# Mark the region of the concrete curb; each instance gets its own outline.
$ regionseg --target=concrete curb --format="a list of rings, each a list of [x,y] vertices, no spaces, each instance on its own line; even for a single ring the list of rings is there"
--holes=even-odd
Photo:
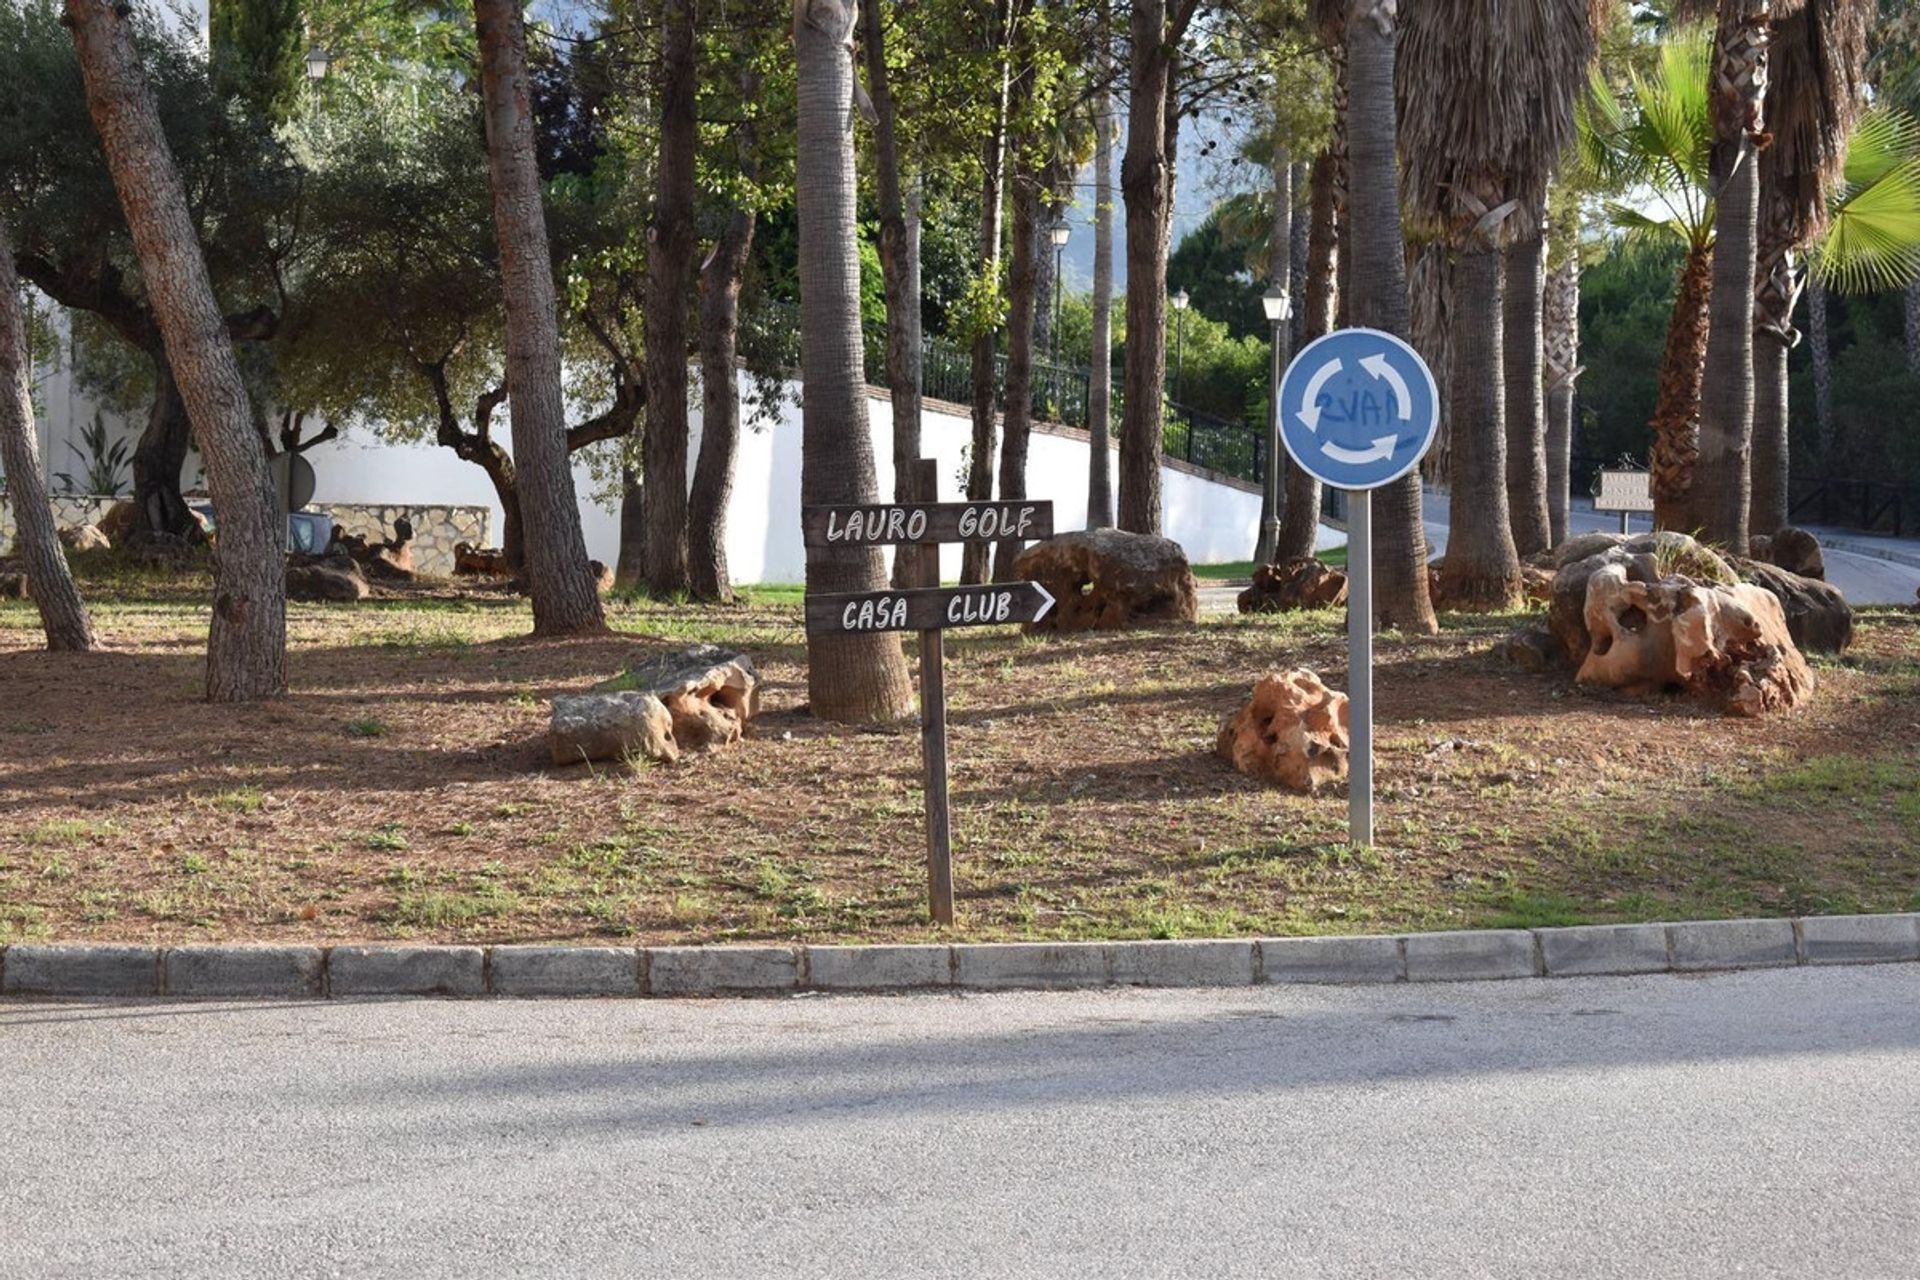
[[[1807,965],[1920,962],[1920,913],[1387,935],[1153,941],[832,946],[612,947],[523,946],[141,946],[78,944],[16,944],[0,948],[0,997],[95,999],[166,996],[175,998],[532,997],[690,997],[870,991],[1057,990],[1118,986],[1231,988],[1262,984],[1379,984],[1725,971]]]

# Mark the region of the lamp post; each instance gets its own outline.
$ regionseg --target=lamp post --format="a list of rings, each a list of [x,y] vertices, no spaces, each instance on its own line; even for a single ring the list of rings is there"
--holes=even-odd
[[[316,44],[309,49],[304,58],[306,74],[309,80],[316,83],[326,78],[330,72],[331,60],[330,54],[322,47]]]
[[[1176,404],[1180,402],[1182,393],[1184,315],[1190,303],[1190,294],[1183,289],[1171,297],[1171,301],[1176,313],[1176,333],[1174,399]]]
[[[1287,289],[1276,284],[1263,294],[1262,305],[1271,327],[1269,408],[1261,519],[1255,556],[1256,565],[1270,563],[1276,555],[1280,526],[1280,505],[1282,490],[1281,458],[1282,454],[1280,388],[1287,359],[1288,331],[1287,323],[1291,315],[1291,300]]]
[[[1056,256],[1054,275],[1054,309],[1053,324],[1050,332],[1049,359],[1057,364],[1062,305],[1062,292],[1063,280],[1062,273],[1064,249],[1070,239],[1071,229],[1065,219],[1061,218],[1052,225],[1049,233]]]

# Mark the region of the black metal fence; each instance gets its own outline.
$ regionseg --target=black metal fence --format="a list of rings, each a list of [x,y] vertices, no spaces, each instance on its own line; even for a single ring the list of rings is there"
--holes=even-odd
[[[1790,484],[1789,520],[1834,526],[1901,537],[1920,528],[1920,485],[1848,478],[1811,478]]]

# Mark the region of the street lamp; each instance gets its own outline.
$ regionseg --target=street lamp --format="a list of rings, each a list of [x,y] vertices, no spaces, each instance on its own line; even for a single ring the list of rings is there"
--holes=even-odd
[[[309,49],[304,60],[307,77],[311,81],[317,82],[325,79],[329,74],[332,58],[324,48],[316,44]]]
[[[1188,291],[1183,289],[1171,297],[1171,301],[1176,313],[1176,360],[1174,398],[1176,404],[1180,402],[1182,390],[1184,315],[1191,301]]]
[[[1277,555],[1280,526],[1282,431],[1280,389],[1287,357],[1288,321],[1291,314],[1290,294],[1285,287],[1275,284],[1262,297],[1263,310],[1271,325],[1268,433],[1264,475],[1262,515],[1255,558],[1257,564],[1270,563]]]
[[[1061,321],[1063,276],[1062,272],[1064,249],[1068,242],[1071,232],[1070,226],[1063,217],[1052,225],[1049,233],[1056,256],[1054,275],[1054,317],[1049,336],[1050,340],[1049,360],[1057,364],[1060,325]]]

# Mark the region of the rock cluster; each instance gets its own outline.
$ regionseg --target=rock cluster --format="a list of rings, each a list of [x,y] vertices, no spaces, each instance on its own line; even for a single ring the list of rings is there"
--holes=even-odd
[[[684,754],[720,749],[740,741],[759,708],[759,683],[753,662],[746,655],[711,645],[697,645],[685,650],[645,658],[589,693],[554,698],[548,743],[556,765],[608,759],[675,762]]]
[[[1252,579],[1252,585],[1237,596],[1238,612],[1248,614],[1337,607],[1345,604],[1348,590],[1347,575],[1316,558],[1307,555],[1256,567]]]
[[[1061,535],[1028,548],[1014,561],[1015,576],[1041,584],[1058,602],[1044,619],[1027,625],[1028,631],[1072,632],[1198,621],[1198,588],[1181,545],[1165,538],[1110,529],[1098,529]]]
[[[1224,723],[1216,742],[1216,753],[1242,773],[1300,792],[1310,792],[1347,775],[1349,743],[1349,708],[1347,695],[1328,689],[1313,671],[1298,669],[1264,676],[1256,685],[1248,702]]]

